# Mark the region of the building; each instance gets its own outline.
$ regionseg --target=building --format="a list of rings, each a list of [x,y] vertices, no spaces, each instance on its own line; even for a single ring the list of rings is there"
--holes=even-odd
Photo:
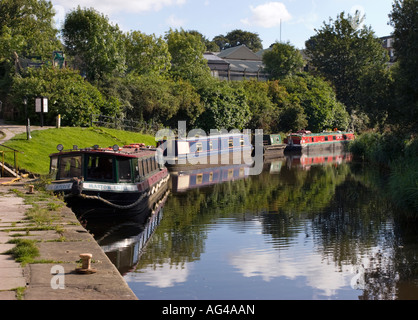
[[[396,59],[395,52],[394,47],[393,49],[394,37],[392,36],[388,36],[384,37],[381,37],[382,45],[387,51],[389,55],[390,61],[390,63],[394,63]]]
[[[205,57],[208,61],[208,65],[211,70],[212,75],[222,80],[234,80],[238,81],[246,79],[256,79],[261,81],[265,81],[268,79],[268,75],[264,70],[264,66],[262,61],[262,57],[256,54],[244,45],[239,46],[226,49],[218,53],[206,53]]]

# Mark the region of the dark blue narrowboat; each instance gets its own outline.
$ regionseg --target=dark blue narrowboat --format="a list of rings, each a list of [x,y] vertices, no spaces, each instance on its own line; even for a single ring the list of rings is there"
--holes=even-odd
[[[167,168],[160,166],[156,158],[156,149],[148,148],[141,144],[131,144],[121,148],[117,145],[107,148],[102,148],[95,146],[91,148],[79,149],[76,145],[70,150],[63,150],[62,144],[58,146],[59,153],[50,154],[50,172],[53,182],[46,188],[56,193],[62,193],[67,204],[75,213],[90,214],[88,215],[114,213],[119,215],[130,214],[141,211],[160,193],[167,189],[169,174]]]

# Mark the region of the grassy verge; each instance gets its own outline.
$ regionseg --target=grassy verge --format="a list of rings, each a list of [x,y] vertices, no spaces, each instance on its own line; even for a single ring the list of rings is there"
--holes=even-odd
[[[385,134],[371,133],[365,133],[350,145],[350,151],[357,157],[369,162],[388,168],[390,171],[388,194],[397,205],[402,208],[409,209],[415,213],[416,218],[418,218],[418,140],[411,138],[403,138],[399,135],[394,133]]]
[[[71,149],[75,144],[80,148],[91,147],[94,145],[98,145],[102,147],[107,147],[115,144],[122,145],[133,143],[144,143],[147,145],[155,145],[155,140],[153,136],[106,128],[70,128],[50,129],[31,132],[32,140],[26,140],[26,133],[17,136],[3,144],[7,146],[23,152],[23,154],[18,153],[18,164],[19,168],[35,174],[47,174],[49,170],[49,154],[57,152],[56,148],[58,144],[62,144],[65,149]],[[5,162],[13,165],[13,153],[6,153]]]

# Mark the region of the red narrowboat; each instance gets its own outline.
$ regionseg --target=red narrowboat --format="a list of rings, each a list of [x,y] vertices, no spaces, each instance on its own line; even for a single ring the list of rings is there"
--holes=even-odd
[[[290,134],[284,141],[286,145],[286,151],[302,151],[307,150],[311,151],[318,150],[329,150],[337,148],[346,146],[351,141],[355,140],[355,135],[351,132],[344,132],[336,130],[332,131],[325,131],[321,133],[313,133],[306,130],[302,130],[295,133]]]

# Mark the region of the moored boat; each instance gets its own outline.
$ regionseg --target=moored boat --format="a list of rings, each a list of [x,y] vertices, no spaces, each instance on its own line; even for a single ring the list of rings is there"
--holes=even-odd
[[[313,133],[306,130],[302,130],[295,133],[291,133],[284,141],[287,146],[286,147],[285,151],[305,151],[328,150],[332,150],[338,148],[344,147],[351,141],[355,140],[355,135],[351,132],[344,132],[336,130],[332,131],[325,131],[321,133]]]
[[[158,164],[155,148],[147,148],[142,144],[131,144],[121,148],[116,145],[110,148],[102,148],[95,146],[91,148],[79,149],[76,145],[70,150],[63,150],[62,144],[57,147],[59,152],[50,155],[50,171],[53,181],[46,188],[56,193],[63,193],[66,202],[76,214],[89,215],[101,215],[109,213],[115,213],[119,215],[128,214],[134,214],[142,210],[153,202],[152,198],[167,189],[169,174],[166,168]]]
[[[284,155],[284,151],[287,145],[283,142],[280,134],[271,134],[269,135],[264,135],[263,138],[263,144],[264,158],[271,158],[280,157]]]
[[[245,163],[250,164],[252,159],[251,157],[252,147],[249,135],[238,133],[232,133],[230,134],[225,134],[193,137],[189,138],[164,140],[159,142],[160,153],[162,161],[167,168],[171,171],[190,170],[201,168]]]

